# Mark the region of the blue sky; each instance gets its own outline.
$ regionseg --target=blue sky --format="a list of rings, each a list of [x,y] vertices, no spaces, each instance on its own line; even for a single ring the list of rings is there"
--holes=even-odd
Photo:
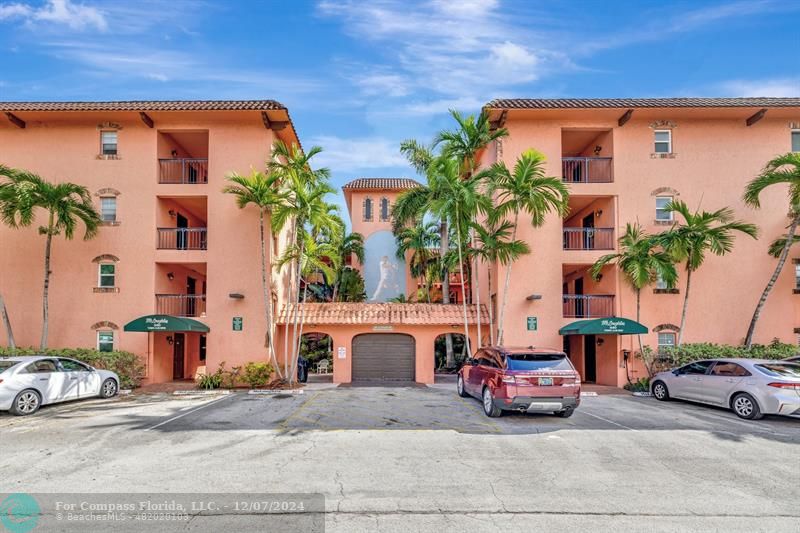
[[[499,97],[800,96],[800,0],[685,1],[455,0],[290,1],[172,0],[168,2],[100,0],[0,0],[0,100],[206,99],[277,99],[289,107],[305,147],[318,144],[326,148],[318,162],[331,168],[336,186],[358,176],[414,176],[396,149],[402,139],[413,137],[426,140],[449,123],[447,108],[476,113],[484,102]]]

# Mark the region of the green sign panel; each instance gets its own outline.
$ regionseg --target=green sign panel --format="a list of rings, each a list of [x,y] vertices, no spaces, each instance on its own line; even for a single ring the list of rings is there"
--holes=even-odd
[[[233,331],[242,331],[243,327],[243,318],[241,317],[233,317],[232,322],[232,327]]]
[[[537,331],[538,329],[538,318],[529,316],[528,318],[527,316],[527,330],[530,331]]]

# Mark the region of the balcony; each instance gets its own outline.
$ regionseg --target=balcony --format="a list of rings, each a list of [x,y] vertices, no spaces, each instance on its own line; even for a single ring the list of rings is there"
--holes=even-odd
[[[192,228],[157,228],[157,248],[168,250],[207,250],[207,228],[203,227],[194,227]]]
[[[206,308],[206,295],[176,294],[156,294],[156,313],[182,317],[196,317],[205,316]]]
[[[188,158],[170,158],[166,159],[159,159],[159,184],[206,184],[208,181],[208,159]]]
[[[563,230],[563,250],[613,250],[615,246],[614,237],[614,228],[609,228],[564,227]]]
[[[603,295],[599,294],[585,295],[563,294],[563,317],[568,318],[601,318],[614,316],[614,295]]]
[[[612,162],[612,157],[562,157],[562,180],[567,183],[613,183]]]

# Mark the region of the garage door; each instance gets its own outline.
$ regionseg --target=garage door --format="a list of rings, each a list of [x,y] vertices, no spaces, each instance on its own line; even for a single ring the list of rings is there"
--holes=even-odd
[[[413,381],[415,377],[415,342],[412,336],[401,334],[390,334],[364,334],[356,336],[353,340],[352,355],[352,381]]]

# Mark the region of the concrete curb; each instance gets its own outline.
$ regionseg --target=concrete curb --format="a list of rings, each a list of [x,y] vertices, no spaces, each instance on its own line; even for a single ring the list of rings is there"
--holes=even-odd
[[[648,392],[642,392],[636,391],[638,392],[632,392],[632,395],[636,397],[652,397],[652,393]]]
[[[177,390],[173,392],[173,395],[180,396],[215,395],[228,395],[232,393],[229,389],[215,389],[213,390]]]
[[[304,394],[303,389],[252,389],[247,392],[248,395],[264,395],[287,394]]]

